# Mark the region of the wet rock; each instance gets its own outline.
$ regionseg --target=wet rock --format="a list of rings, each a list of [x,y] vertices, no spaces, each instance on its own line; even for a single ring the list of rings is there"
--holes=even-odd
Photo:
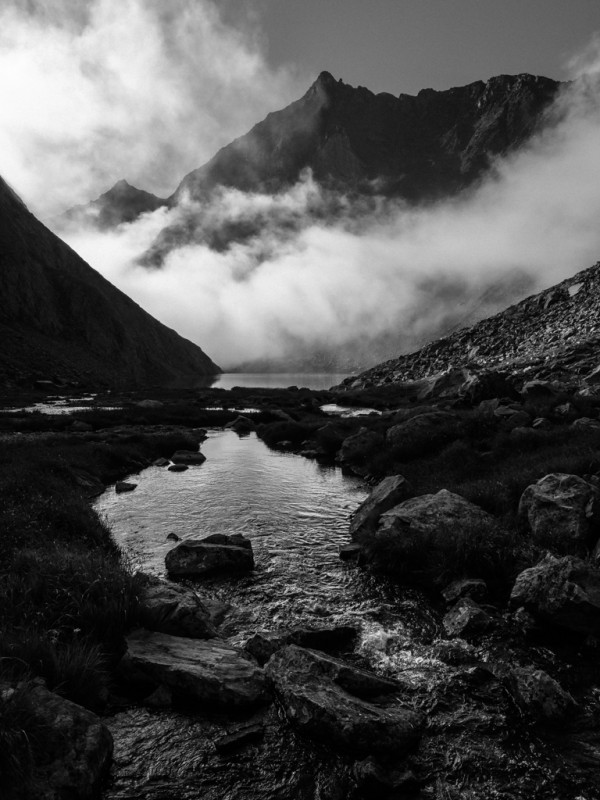
[[[517,578],[511,594],[510,603],[513,609],[523,608],[534,616],[536,620],[554,626],[587,635],[600,636],[600,570],[589,563],[572,556],[557,558],[548,554],[539,564],[522,572]]]
[[[572,696],[562,688],[558,682],[551,677],[544,671],[530,667],[519,667],[512,670],[509,679],[509,685],[515,701],[520,708],[530,716],[539,721],[546,722],[558,723],[571,714],[576,706]]]
[[[140,408],[147,409],[160,409],[164,407],[164,403],[160,401],[156,400],[149,399],[145,399],[134,404]]]
[[[423,721],[421,715],[400,706],[395,698],[383,699],[383,695],[398,691],[399,685],[320,653],[290,645],[273,654],[265,669],[275,686],[288,720],[303,733],[336,747],[365,756],[372,754],[387,753],[401,754],[416,744],[420,737]],[[379,696],[377,705],[366,700]]]
[[[460,435],[462,429],[459,418],[449,412],[439,411],[433,411],[414,416],[407,420],[389,428],[386,435],[386,439],[389,446],[399,449],[407,455],[412,455],[424,450],[431,450],[455,439]]]
[[[166,536],[167,541],[172,541],[176,542],[181,541],[181,537],[176,534],[172,532]]]
[[[226,424],[224,428],[233,430],[240,435],[247,434],[255,429],[255,423],[250,419],[240,414],[236,419]]]
[[[363,547],[358,542],[339,546],[339,556],[342,561],[350,561],[354,560],[360,562],[363,551]]]
[[[173,472],[181,472],[186,471],[190,468],[185,464],[172,464],[172,465],[168,467],[168,471]]]
[[[267,701],[269,697],[264,672],[239,650],[219,640],[198,640],[172,636],[166,634],[139,630],[127,637],[127,650],[118,667],[120,678],[134,687],[146,684],[164,685],[170,688],[174,694],[193,699],[206,707],[233,710],[251,707]]]
[[[335,461],[341,464],[359,464],[363,462],[366,457],[375,450],[383,445],[384,440],[381,434],[370,430],[362,426],[358,432],[344,439]]]
[[[122,481],[118,481],[115,485],[115,489],[116,493],[120,493],[131,492],[137,488],[137,484]]]
[[[251,542],[240,534],[232,535],[214,534],[202,539],[186,539],[166,554],[165,563],[168,573],[175,575],[204,575],[222,572],[249,572],[255,567]]]
[[[487,586],[484,580],[478,579],[465,578],[454,581],[450,584],[442,591],[442,595],[447,604],[455,603],[462,598],[469,597],[474,600],[483,600],[487,593]]]
[[[432,649],[432,655],[436,658],[445,663],[452,666],[456,666],[468,664],[472,664],[480,660],[477,650],[475,646],[462,639],[457,639],[452,641],[441,641],[436,643]]]
[[[226,735],[214,741],[215,750],[221,755],[225,755],[233,751],[237,750],[250,743],[258,741],[264,738],[265,728],[262,724],[252,724],[238,727]]]
[[[139,579],[141,584],[139,599],[140,622],[147,629],[177,636],[206,639],[213,638],[217,635],[208,610],[193,590],[181,585],[172,583],[143,574]]]
[[[100,719],[91,712],[49,691],[38,683],[15,689],[23,694],[22,702],[36,726],[43,727],[43,764],[36,775],[40,780],[40,792],[36,794],[36,800],[61,800],[65,798],[85,798],[97,796],[102,781],[109,767],[113,748],[112,736]]]
[[[599,535],[598,514],[600,507],[600,496],[597,489],[585,480],[575,475],[556,473],[552,473],[526,488],[520,500],[518,514],[521,521],[529,526],[536,540],[542,543],[559,548],[562,552],[583,553],[593,544]]]
[[[372,757],[356,762],[353,768],[353,775],[360,797],[370,800],[378,800],[383,797],[389,796],[390,791],[399,792],[401,797],[412,794],[418,790],[420,784],[413,771],[409,769],[393,769],[384,765]]]
[[[493,627],[494,621],[491,616],[469,597],[464,597],[443,617],[443,626],[446,634],[451,637],[460,637],[466,639],[476,639],[488,632]]]
[[[168,459],[164,458],[160,457],[162,458],[158,458],[153,461],[153,466],[162,467],[170,466],[169,465],[170,463]]]
[[[284,637],[268,637],[261,634],[256,634],[244,643],[244,649],[254,657],[259,665],[264,666],[270,660],[271,656],[285,645]]]
[[[178,450],[172,455],[171,460],[175,465],[201,465],[206,461],[206,457],[202,453],[198,451]]]
[[[382,514],[398,504],[412,496],[413,492],[409,482],[401,475],[393,475],[385,478],[374,488],[365,500],[361,503],[352,516],[350,524],[350,535],[355,540],[359,540],[366,534],[375,530]]]

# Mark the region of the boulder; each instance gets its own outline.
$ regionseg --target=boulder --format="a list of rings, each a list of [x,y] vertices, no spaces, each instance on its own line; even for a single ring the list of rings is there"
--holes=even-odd
[[[169,460],[161,457],[156,459],[153,462],[153,466],[162,467],[170,466],[169,465]]]
[[[200,451],[177,450],[171,457],[171,461],[176,465],[202,465],[206,460],[206,458]]]
[[[261,666],[267,663],[273,654],[285,646],[291,644],[324,652],[329,653],[351,648],[354,644],[358,635],[358,630],[355,626],[339,625],[325,628],[298,628],[278,636],[268,637],[262,634],[255,634],[244,645],[244,649],[254,657]]]
[[[331,745],[364,757],[373,754],[402,754],[415,745],[419,739],[423,723],[421,715],[400,705],[395,695],[400,687],[395,682],[387,680],[321,653],[290,644],[274,654],[264,669],[274,684],[287,718],[300,732]],[[369,698],[378,698],[377,704],[369,702]]]
[[[137,488],[137,484],[123,481],[118,481],[115,485],[115,489],[116,493],[124,493],[133,491]]]
[[[485,634],[492,628],[494,621],[491,616],[469,597],[464,597],[443,617],[443,626],[446,633],[449,637],[460,637],[468,640],[477,638]]]
[[[513,609],[524,608],[538,621],[577,633],[596,636],[600,635],[600,570],[589,563],[572,556],[557,558],[549,554],[539,564],[522,572],[517,578],[511,594],[510,603]]]
[[[361,556],[363,555],[363,546],[357,543],[352,543],[339,546],[339,556],[342,561],[355,561],[360,564],[361,560]]]
[[[533,420],[532,424],[532,428],[536,430],[542,430],[540,431],[551,429],[552,425],[549,419],[545,417],[538,417]]]
[[[224,428],[233,430],[240,435],[247,434],[255,429],[255,423],[250,419],[240,414],[236,419],[226,424]]]
[[[13,692],[19,693],[19,706],[34,727],[43,729],[43,756],[34,776],[39,785],[39,791],[34,795],[39,800],[61,800],[65,798],[85,798],[98,796],[101,783],[109,768],[113,747],[112,737],[108,729],[95,714],[49,691],[39,681],[4,691],[4,696]]]
[[[575,420],[571,423],[571,427],[577,430],[600,431],[600,420],[592,418],[584,417]]]
[[[384,442],[383,436],[379,433],[370,430],[362,426],[357,432],[345,438],[337,455],[336,461],[341,464],[359,464],[363,462],[366,456],[382,446]]]
[[[190,468],[185,464],[173,464],[168,467],[168,471],[173,472],[181,472],[186,471]]]
[[[184,637],[205,639],[213,638],[217,635],[208,610],[193,590],[182,585],[169,582],[147,575],[140,575],[139,608],[141,625],[150,630]]]
[[[547,381],[533,380],[523,384],[520,393],[523,401],[538,407],[551,407],[557,404],[564,395],[564,387],[558,384]]]
[[[412,770],[408,768],[402,769],[395,769],[383,764],[371,756],[354,764],[353,771],[353,777],[361,798],[371,798],[375,800],[380,798],[414,796],[419,789],[420,783]]]
[[[468,597],[474,600],[480,600],[484,599],[487,593],[487,585],[483,580],[466,578],[453,581],[442,591],[442,595],[445,601],[449,604],[454,603],[463,598]]]
[[[148,409],[160,409],[164,407],[164,403],[160,401],[156,400],[149,399],[145,399],[136,403],[139,408]]]
[[[359,540],[376,529],[381,514],[412,496],[413,492],[409,482],[401,475],[393,475],[385,478],[374,488],[365,500],[361,503],[352,516],[350,524],[350,535],[355,540]]]
[[[214,639],[207,641],[172,636],[162,633],[139,630],[127,636],[127,650],[119,665],[118,671],[121,679],[137,688],[145,686],[152,689],[159,685],[164,685],[170,688],[173,694],[199,701],[204,707],[228,710],[236,710],[255,706],[269,700],[264,672],[242,651],[220,640]]]
[[[398,449],[407,456],[415,455],[421,452],[430,451],[454,440],[460,435],[462,428],[460,421],[453,413],[441,411],[432,411],[414,416],[389,428],[386,435],[386,439],[389,446]]]
[[[499,423],[502,430],[509,432],[515,428],[526,427],[530,425],[532,420],[529,414],[522,408],[515,406],[510,406],[500,405],[493,413],[494,417]]]
[[[254,567],[254,560],[251,542],[240,534],[228,536],[223,534],[214,534],[202,539],[186,539],[180,543],[166,554],[165,563],[168,573],[175,575],[204,575],[222,572],[233,572],[237,573],[251,571]]]
[[[598,515],[600,508],[600,496],[597,488],[578,476],[560,473],[551,473],[526,488],[520,499],[518,514],[521,522],[530,528],[536,540],[563,553],[583,554],[594,544],[599,532]]]
[[[462,497],[444,489],[435,494],[422,495],[405,501],[381,516],[379,527],[369,542],[374,546],[385,543],[393,549],[394,558],[401,568],[433,574],[433,570],[440,570],[435,579],[443,577],[447,568],[448,555],[458,548],[463,549],[470,542],[493,538],[498,545],[506,534],[500,529],[494,517]],[[386,558],[387,549],[382,552]]]
[[[511,670],[509,678],[509,687],[515,701],[520,708],[531,717],[538,721],[543,722],[559,723],[571,714],[576,706],[572,696],[562,688],[558,682],[542,670],[529,667],[518,667]]]

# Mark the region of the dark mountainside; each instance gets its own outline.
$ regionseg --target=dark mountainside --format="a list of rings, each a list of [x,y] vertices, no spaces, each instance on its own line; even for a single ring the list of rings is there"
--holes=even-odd
[[[0,327],[2,346],[0,353],[0,381],[7,385],[27,385],[37,378],[88,385],[126,386],[192,384],[203,376],[216,373],[219,369],[202,350],[157,321],[85,263],[79,256],[32,215],[9,187],[0,178],[0,293],[2,300]]]
[[[138,189],[130,184],[125,180],[120,180],[109,190],[90,203],[73,207],[54,221],[60,228],[70,225],[92,224],[102,230],[114,227],[121,223],[131,222],[144,213],[153,211],[166,204],[166,200],[160,198],[146,191]]]
[[[369,387],[415,380],[436,374],[453,367],[466,367],[474,370],[491,369],[524,374],[531,380],[570,380],[583,378],[600,366],[598,351],[600,343],[600,262],[554,286],[528,298],[489,318],[432,342],[415,352],[386,361],[345,382],[349,386]]]
[[[207,192],[218,186],[227,186],[249,191],[278,191],[296,182],[303,170],[310,168],[318,182],[340,191],[353,191],[399,197],[415,202],[447,196],[467,187],[488,168],[493,158],[518,147],[533,133],[544,112],[555,97],[560,84],[550,79],[530,75],[500,76],[444,91],[424,89],[415,96],[401,94],[397,97],[387,93],[375,94],[363,87],[355,88],[335,79],[327,72],[322,72],[304,96],[283,110],[270,114],[247,134],[222,149],[205,165],[185,177],[169,201],[172,205],[188,193],[193,199],[203,199]]]

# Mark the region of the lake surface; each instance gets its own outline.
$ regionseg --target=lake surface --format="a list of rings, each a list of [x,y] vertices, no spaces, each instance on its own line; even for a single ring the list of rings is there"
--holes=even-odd
[[[325,390],[340,383],[347,377],[349,373],[223,373],[211,384],[211,388],[230,389],[235,386],[257,388],[286,388],[290,386],[296,386],[300,388],[309,388],[315,390]]]
[[[198,591],[233,606],[218,632],[231,643],[240,645],[256,632],[272,634],[295,627],[352,624],[361,629],[355,652],[384,674],[420,675],[427,661],[427,651],[418,643],[421,636],[433,633],[436,625],[419,599],[340,561],[339,546],[348,542],[348,517],[369,491],[360,479],[343,476],[340,470],[289,454],[268,449],[253,433],[243,438],[231,431],[211,431],[201,448],[208,461],[181,474],[154,466],[131,478],[138,486],[134,492],[118,495],[110,488],[94,505],[110,524],[115,537],[139,567],[163,576],[165,555],[174,545],[166,539],[170,532],[182,537],[200,537],[213,533],[242,533],[252,540],[257,568],[250,576],[206,579],[195,585]],[[226,763],[215,754],[211,741],[227,729],[228,720],[135,708],[117,715],[108,722],[115,740],[115,769],[107,800],[177,798],[215,800],[311,800],[344,797],[340,790],[348,777],[343,761],[327,750],[293,735],[274,707],[266,710],[267,734],[264,743],[245,750]]]

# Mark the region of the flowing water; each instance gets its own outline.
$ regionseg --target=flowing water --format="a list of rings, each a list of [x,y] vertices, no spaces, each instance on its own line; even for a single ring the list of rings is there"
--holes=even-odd
[[[237,646],[257,632],[274,633],[294,627],[353,623],[361,631],[356,652],[380,672],[396,675],[427,668],[427,655],[417,642],[430,638],[436,626],[417,596],[399,593],[397,589],[339,561],[339,546],[348,542],[348,516],[367,494],[367,488],[360,479],[343,476],[340,470],[292,455],[268,449],[253,433],[243,438],[231,431],[211,431],[201,448],[208,461],[181,474],[153,466],[132,479],[139,485],[134,492],[118,495],[109,489],[96,503],[96,509],[107,518],[117,539],[141,569],[163,576],[165,553],[174,545],[166,536],[199,537],[214,533],[242,533],[251,538],[257,567],[250,576],[203,580],[197,590],[232,606],[219,633]],[[184,716],[174,712],[133,709],[116,715],[110,722],[116,745],[114,783],[106,798],[191,798],[251,800],[258,798],[336,798],[343,789],[346,766],[327,751],[294,736],[273,707],[262,714],[268,721],[266,741],[226,760],[216,756],[211,742],[227,728],[228,721],[218,717]]]

